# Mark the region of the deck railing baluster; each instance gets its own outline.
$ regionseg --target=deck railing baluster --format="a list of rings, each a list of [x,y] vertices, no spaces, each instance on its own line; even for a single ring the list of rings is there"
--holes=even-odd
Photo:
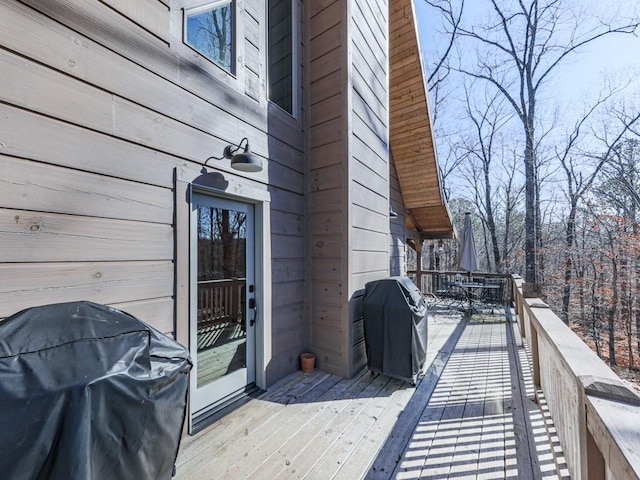
[[[236,321],[242,316],[242,294],[246,280],[243,278],[230,279],[198,282],[198,290],[197,294],[198,300],[197,318],[198,328],[201,329],[213,323],[227,320],[232,321]]]

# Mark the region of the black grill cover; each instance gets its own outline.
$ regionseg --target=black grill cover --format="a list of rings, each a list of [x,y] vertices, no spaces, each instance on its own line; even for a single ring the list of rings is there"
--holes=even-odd
[[[423,296],[409,277],[393,277],[367,283],[363,300],[363,308],[365,343],[368,366],[371,371],[394,377],[415,384],[426,359],[427,329],[427,306]]]
[[[73,302],[27,309],[0,322],[0,477],[7,480],[48,479],[136,479],[171,479],[184,422],[190,358],[184,347],[135,318],[118,310],[89,302]]]

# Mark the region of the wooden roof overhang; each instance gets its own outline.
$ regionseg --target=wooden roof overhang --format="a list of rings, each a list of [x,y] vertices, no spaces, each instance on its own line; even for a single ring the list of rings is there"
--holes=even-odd
[[[447,204],[443,192],[431,123],[428,99],[417,27],[414,11],[413,0],[392,0],[390,10],[390,83],[389,87],[390,103],[390,147],[392,160],[395,165],[406,210],[406,228],[417,232],[420,239],[454,238],[454,230]]]

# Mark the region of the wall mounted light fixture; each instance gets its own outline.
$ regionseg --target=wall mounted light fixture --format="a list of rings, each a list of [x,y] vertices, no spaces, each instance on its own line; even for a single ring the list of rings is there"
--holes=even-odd
[[[226,146],[221,157],[210,157],[206,159],[201,170],[201,173],[207,173],[206,167],[209,160],[221,160],[226,158],[231,160],[231,166],[233,169],[245,172],[259,172],[263,170],[262,159],[251,153],[248,140],[245,136],[237,146],[231,144]],[[244,149],[242,146],[244,142]]]

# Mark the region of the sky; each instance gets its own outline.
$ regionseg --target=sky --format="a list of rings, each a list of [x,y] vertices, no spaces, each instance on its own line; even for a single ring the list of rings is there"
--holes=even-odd
[[[573,125],[584,110],[588,98],[594,99],[603,89],[605,74],[614,79],[631,78],[633,83],[625,90],[625,98],[634,92],[640,99],[640,37],[623,34],[615,34],[606,36],[586,46],[560,69],[556,71],[556,76],[539,98],[539,107],[555,109],[561,121],[566,121],[566,125]],[[423,53],[427,66],[432,65],[434,58],[429,58],[429,54],[435,57],[433,45],[437,38],[438,18],[434,16],[435,10],[425,6],[424,0],[414,0]],[[566,2],[576,1],[580,7],[586,8],[592,18],[599,18],[621,8],[637,7],[640,11],[640,2],[619,0],[562,0]],[[466,19],[482,18],[489,5],[489,0],[466,0]],[[459,116],[453,114],[453,122],[459,125]],[[442,162],[442,150],[436,137],[436,142]],[[459,93],[462,89],[454,89],[453,94]],[[640,28],[636,31],[640,36]],[[474,55],[473,51],[468,55]]]
[[[588,50],[580,54],[569,64],[561,70],[556,85],[559,97],[573,99],[573,103],[580,103],[582,95],[599,91],[604,77],[622,78],[635,77],[629,88],[635,91],[640,91],[640,38],[630,35],[612,35],[607,38],[603,38],[589,46]]]
[[[610,35],[598,40],[582,50],[558,71],[558,75],[554,82],[554,94],[560,99],[567,99],[575,103],[580,103],[583,95],[599,91],[605,74],[620,78],[630,76],[636,77],[631,88],[640,93],[640,27],[637,32],[639,36],[627,35]],[[433,16],[434,10],[425,6],[424,0],[414,0],[415,4],[423,55],[427,56],[433,52],[433,45],[437,19]],[[581,0],[581,4],[595,12],[601,9],[605,12],[614,11],[622,4],[636,3],[622,0]],[[487,5],[489,1],[467,0],[467,19],[475,16],[482,5]],[[425,58],[427,65],[430,59]]]

